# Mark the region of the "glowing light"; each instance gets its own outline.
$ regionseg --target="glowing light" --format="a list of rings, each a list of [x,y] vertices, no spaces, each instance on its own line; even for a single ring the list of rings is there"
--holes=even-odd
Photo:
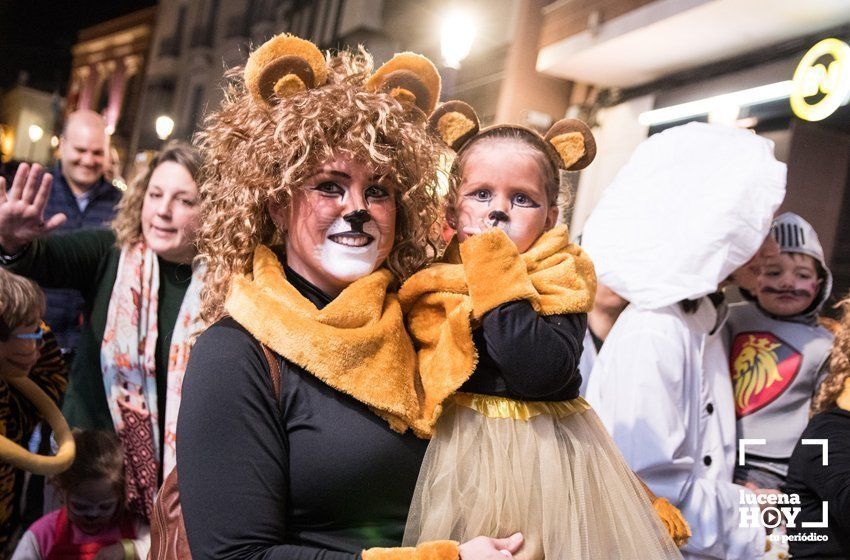
[[[29,139],[34,143],[39,141],[42,137],[44,133],[43,128],[35,124],[31,124],[28,130]]]
[[[173,133],[175,122],[170,116],[162,115],[156,118],[155,125],[156,132],[160,140],[165,140]]]
[[[817,43],[803,56],[795,71],[793,79],[793,88],[790,98],[791,107],[795,115],[808,121],[819,121],[824,119],[850,100],[850,45],[835,38],[828,38]],[[819,94],[823,94],[823,98],[811,103],[806,99]],[[829,57],[833,59],[825,65],[822,57]]]
[[[53,148],[57,148],[59,144],[59,137],[55,135],[51,136],[50,145]]]
[[[475,21],[468,12],[454,10],[446,15],[443,21],[441,29],[441,52],[445,65],[452,68],[459,68],[460,62],[468,56],[472,46],[476,31]]]
[[[793,85],[791,80],[787,80],[698,100],[644,112],[639,117],[639,122],[644,125],[649,126],[682,120],[708,114],[713,112],[728,113],[730,107],[738,107],[751,106],[790,97]]]
[[[714,124],[721,124],[729,126],[735,126],[738,120],[740,113],[740,106],[730,104],[730,105],[714,108],[708,115],[708,122]]]

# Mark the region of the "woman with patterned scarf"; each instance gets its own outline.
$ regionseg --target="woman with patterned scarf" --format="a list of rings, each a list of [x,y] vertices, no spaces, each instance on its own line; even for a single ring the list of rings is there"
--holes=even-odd
[[[194,243],[198,222],[199,193],[196,182],[200,161],[197,153],[187,146],[170,145],[154,158],[148,170],[125,192],[111,229],[82,231],[64,235],[47,235],[65,220],[64,215],[43,216],[52,178],[37,165],[21,165],[8,193],[0,191],[0,258],[5,267],[46,287],[79,289],[83,295],[88,309],[63,408],[64,413],[71,427],[116,430],[125,448],[128,508],[143,519],[149,519],[155,491],[163,474],[173,466],[175,454],[175,429],[183,376],[193,335],[199,328],[200,297],[204,265],[191,265],[197,253]]]

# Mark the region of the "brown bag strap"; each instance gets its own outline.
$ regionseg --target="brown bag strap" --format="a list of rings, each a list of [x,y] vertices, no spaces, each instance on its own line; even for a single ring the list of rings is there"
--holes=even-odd
[[[269,366],[269,370],[271,379],[276,402],[280,403],[281,395],[281,380],[280,361],[273,351],[264,344],[260,343]]]

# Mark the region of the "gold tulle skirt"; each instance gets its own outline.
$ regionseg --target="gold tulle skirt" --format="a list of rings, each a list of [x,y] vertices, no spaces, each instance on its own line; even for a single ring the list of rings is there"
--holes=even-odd
[[[424,458],[407,521],[403,544],[408,547],[427,540],[451,539],[463,542],[480,535],[504,538],[520,530],[526,541],[515,558],[526,560],[672,559],[681,557],[635,475],[630,470],[593,409],[581,398],[563,402],[528,402],[459,392],[446,405]]]

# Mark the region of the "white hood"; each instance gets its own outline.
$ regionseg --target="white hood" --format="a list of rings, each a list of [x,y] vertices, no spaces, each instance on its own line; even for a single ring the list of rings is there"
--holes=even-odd
[[[637,147],[629,162],[605,191],[598,205],[587,221],[582,236],[582,246],[593,260],[599,281],[638,307],[654,310],[685,299],[694,299],[715,291],[720,283],[753,256],[769,233],[773,216],[785,195],[786,166],[773,157],[773,142],[742,129],[701,123],[689,123],[652,136]]]

